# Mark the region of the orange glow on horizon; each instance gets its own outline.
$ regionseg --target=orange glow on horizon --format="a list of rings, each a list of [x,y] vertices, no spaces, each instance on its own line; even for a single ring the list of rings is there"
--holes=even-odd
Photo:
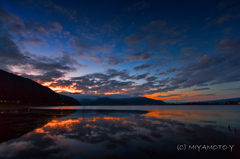
[[[112,121],[117,120],[118,120],[118,121],[122,119],[123,118],[110,117],[105,117],[102,119],[109,120],[114,120]]]
[[[152,98],[150,99],[158,100],[169,101],[176,100],[180,100],[187,99],[182,96],[177,95],[179,96],[171,96],[167,97],[167,95],[167,94],[162,95],[164,94],[162,93],[156,93],[154,94],[148,94],[141,96],[143,97]],[[166,96],[166,97],[158,97],[159,95]]]
[[[64,92],[77,93],[83,93],[83,91],[82,90],[78,90],[73,87],[66,86],[64,87],[49,87],[49,88],[58,93]]]
[[[69,86],[54,86],[56,87],[50,85],[55,83],[53,82],[45,82],[41,85],[45,86],[49,87],[49,88],[58,93],[63,92],[78,93],[83,93],[83,90],[80,90],[75,87],[75,84],[73,84]]]
[[[204,101],[210,100],[214,100],[215,98],[215,96],[197,96],[197,92],[190,92],[192,91],[186,92],[176,92],[174,91],[170,93],[159,92],[159,93],[140,95],[143,97],[145,97],[156,100],[161,100],[166,102],[177,101],[184,101],[188,102],[195,101],[201,101],[206,100]],[[62,93],[66,92],[73,93],[90,94],[103,95],[124,94],[128,94],[126,92],[117,91],[101,93],[98,93],[98,91],[90,91],[86,92],[83,90],[78,89],[75,85],[76,83],[71,84],[73,85],[67,86],[54,86],[54,82],[45,82],[41,85],[48,87],[54,91],[58,93]],[[38,81],[36,82],[40,83],[42,82]],[[125,89],[123,90],[125,91]]]
[[[108,92],[104,93],[104,95],[108,95],[117,94],[126,94],[122,92],[117,91],[119,92]]]
[[[142,97],[145,97],[150,98],[156,100],[161,100],[166,102],[177,101],[184,101],[188,102],[201,101],[213,100],[217,97],[213,96],[196,96],[198,95],[197,93],[199,92],[194,92],[188,91],[190,92],[183,92],[177,93],[179,92],[167,93],[162,93],[164,92],[151,94],[142,95]]]
[[[121,91],[115,92],[114,90],[114,92],[98,93],[98,91],[89,91],[89,93],[83,92],[85,91],[76,88],[75,85],[76,84],[69,85],[71,86],[52,86],[50,85],[55,83],[53,82],[45,82],[43,83],[42,84],[42,85],[48,87],[54,91],[58,93],[63,92],[75,93],[88,94],[92,94],[92,93],[100,95],[104,94],[105,95],[120,94],[126,94],[123,92],[119,92]],[[41,81],[36,81],[39,83],[41,83]]]

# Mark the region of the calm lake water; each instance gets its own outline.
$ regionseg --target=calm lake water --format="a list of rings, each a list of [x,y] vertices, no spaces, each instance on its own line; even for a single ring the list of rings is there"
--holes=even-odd
[[[240,159],[240,106],[84,106],[79,107],[53,107],[41,108],[1,109],[0,120],[0,158],[84,158],[167,158],[173,159],[178,158],[222,158],[227,159],[236,158]]]

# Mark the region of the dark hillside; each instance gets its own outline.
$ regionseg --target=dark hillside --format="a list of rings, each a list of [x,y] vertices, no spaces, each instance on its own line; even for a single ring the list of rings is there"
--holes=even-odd
[[[30,105],[79,105],[76,100],[70,97],[64,98],[47,87],[41,85],[29,79],[16,75],[7,72],[0,69],[0,102],[3,104],[9,104]]]

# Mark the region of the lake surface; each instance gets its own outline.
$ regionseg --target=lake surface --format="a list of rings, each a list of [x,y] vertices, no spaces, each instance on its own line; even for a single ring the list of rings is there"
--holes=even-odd
[[[177,158],[225,158],[223,159],[240,158],[240,106],[231,106],[228,105],[224,106],[100,106],[56,107],[23,108],[19,109],[7,108],[1,109],[0,120],[0,158],[164,158],[168,158],[172,159]]]

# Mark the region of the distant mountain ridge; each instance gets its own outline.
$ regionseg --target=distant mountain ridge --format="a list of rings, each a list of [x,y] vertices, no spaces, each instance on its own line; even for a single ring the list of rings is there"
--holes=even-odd
[[[101,98],[94,99],[90,99],[84,98],[86,99],[77,99],[84,105],[166,105],[166,103],[162,101],[158,100],[151,99],[144,97],[134,97],[124,98],[120,98],[114,99],[116,98],[103,97],[99,97]]]
[[[170,105],[239,105],[240,103],[240,97],[236,98],[222,99],[217,100],[203,101],[195,101],[191,102],[175,103],[167,103]]]
[[[113,99],[106,97],[102,97],[104,98],[98,98],[95,100],[91,101],[85,104],[88,105],[125,105],[129,104],[125,102],[117,99]]]
[[[125,98],[119,99],[126,102],[132,105],[165,105],[166,103],[160,100],[156,100],[144,97],[134,97],[130,98]]]
[[[212,102],[221,102],[234,101],[240,101],[240,97],[236,98],[234,98],[224,99],[215,100],[207,101],[203,101],[203,103]]]
[[[27,105],[35,105],[42,106],[49,105],[47,106],[62,105],[80,105],[80,103],[75,99],[74,98],[63,95],[61,95],[42,85],[29,79],[16,75],[7,72],[0,69],[0,103],[2,104],[6,104]]]

